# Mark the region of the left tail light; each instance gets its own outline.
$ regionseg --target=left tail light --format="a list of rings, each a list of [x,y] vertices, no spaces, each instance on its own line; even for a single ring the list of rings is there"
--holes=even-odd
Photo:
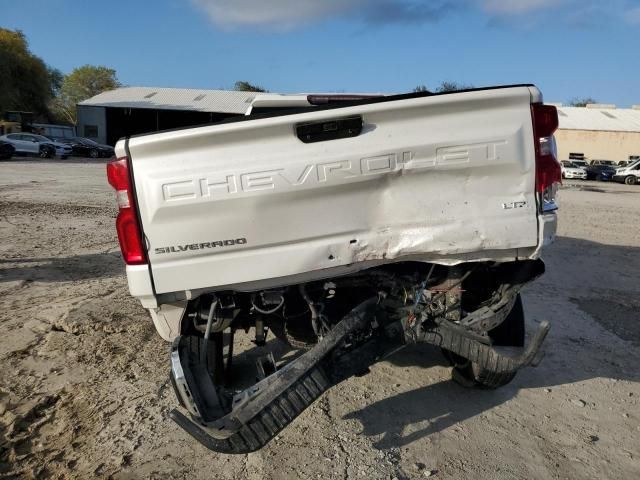
[[[136,265],[145,264],[146,260],[140,228],[131,188],[127,156],[116,160],[112,161],[107,164],[107,176],[109,183],[116,191],[116,197],[119,210],[116,222],[116,228],[121,250],[125,263],[129,265]]]

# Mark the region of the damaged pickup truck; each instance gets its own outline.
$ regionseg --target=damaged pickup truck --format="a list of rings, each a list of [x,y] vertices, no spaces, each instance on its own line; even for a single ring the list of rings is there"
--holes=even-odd
[[[180,405],[170,415],[182,428],[212,451],[243,454],[263,447],[326,390],[405,345],[422,342],[440,348],[452,366],[453,379],[468,387],[497,388],[510,382],[519,368],[536,363],[550,325],[543,321],[532,335],[526,336],[520,289],[545,271],[540,250],[554,238],[556,227],[556,192],[562,176],[552,136],[559,123],[555,107],[542,104],[541,92],[530,84],[434,94],[428,92],[389,96],[305,95],[256,97],[247,115],[212,125],[124,138],[116,146],[116,159],[107,165],[108,180],[116,191],[119,210],[117,229],[131,293],[148,309],[159,334],[170,343],[170,376]],[[249,334],[260,354],[253,357],[249,385],[241,375],[233,349],[236,333]]]

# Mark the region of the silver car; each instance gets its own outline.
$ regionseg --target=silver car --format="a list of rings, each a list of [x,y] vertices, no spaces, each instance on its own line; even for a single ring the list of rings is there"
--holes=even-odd
[[[0,137],[0,139],[12,144],[15,148],[17,154],[25,154],[36,155],[45,158],[51,157],[50,150],[52,146],[55,150],[55,155],[63,159],[67,158],[72,152],[71,146],[54,141],[41,135],[29,133],[12,133]]]

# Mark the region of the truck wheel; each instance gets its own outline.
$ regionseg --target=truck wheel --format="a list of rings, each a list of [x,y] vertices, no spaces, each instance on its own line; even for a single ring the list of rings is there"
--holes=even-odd
[[[482,367],[478,364],[449,351],[443,349],[443,354],[453,366],[452,379],[457,383],[465,387],[470,388],[496,389],[511,382],[515,376],[515,372],[505,373],[496,373]],[[494,329],[488,332],[495,346],[518,347],[522,348],[524,344],[525,325],[524,320],[524,311],[520,294],[517,295],[514,305],[504,322]]]
[[[624,183],[627,185],[635,185],[637,180],[636,181],[636,177],[632,175],[630,175],[625,178]]]

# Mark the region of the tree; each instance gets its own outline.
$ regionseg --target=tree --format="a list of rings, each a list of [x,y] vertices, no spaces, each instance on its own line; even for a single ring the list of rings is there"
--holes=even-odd
[[[569,105],[575,107],[586,107],[587,104],[593,104],[597,103],[597,100],[591,97],[585,97],[581,98],[577,97],[569,101]]]
[[[46,117],[48,112],[47,105],[52,96],[51,79],[48,68],[44,62],[30,51],[25,35],[19,30],[14,31],[8,29],[0,28],[0,113],[13,110],[34,112],[37,116]]]
[[[455,91],[466,90],[474,88],[474,86],[470,84],[463,84],[452,81],[442,81],[438,87],[435,90],[436,93],[455,92]],[[429,89],[424,85],[423,84],[416,86],[413,90],[413,92],[429,92]]]
[[[268,91],[260,86],[254,85],[246,81],[237,81],[234,86],[234,90],[238,91],[251,92],[266,92]]]
[[[105,91],[112,90],[122,85],[117,79],[115,70],[107,67],[101,66],[84,65],[75,69],[69,74],[65,76],[62,82],[57,95],[51,105],[53,111],[60,117],[72,124],[76,125],[76,105],[85,100]]]
[[[64,80],[64,74],[58,69],[48,66],[47,71],[49,79],[50,90],[53,97],[59,95],[62,84]]]
[[[444,81],[436,88],[436,92],[440,93],[449,92],[453,92],[462,90],[466,90],[474,88],[474,86],[470,84],[465,84],[459,83],[452,81]]]

